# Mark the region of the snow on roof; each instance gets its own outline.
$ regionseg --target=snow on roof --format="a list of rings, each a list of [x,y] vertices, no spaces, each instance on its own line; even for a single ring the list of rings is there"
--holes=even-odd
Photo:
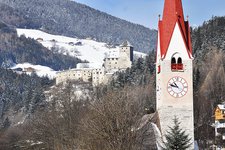
[[[78,63],[77,65],[77,69],[91,68],[102,68],[102,64],[100,63]]]
[[[225,105],[220,104],[219,106],[218,104],[219,109],[224,110],[225,110]]]

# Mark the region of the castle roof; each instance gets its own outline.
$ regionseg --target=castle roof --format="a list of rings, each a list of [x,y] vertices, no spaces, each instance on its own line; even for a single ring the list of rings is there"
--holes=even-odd
[[[165,57],[171,40],[172,36],[176,23],[178,23],[181,33],[183,37],[184,42],[188,51],[190,51],[188,53],[189,55],[192,54],[192,50],[190,33],[190,29],[188,21],[185,21],[184,18],[182,4],[181,0],[165,0],[163,15],[163,16],[162,20],[159,20],[159,29],[160,43],[161,57]]]
[[[132,47],[132,46],[129,41],[125,40],[127,41],[125,41],[119,46],[124,47]]]

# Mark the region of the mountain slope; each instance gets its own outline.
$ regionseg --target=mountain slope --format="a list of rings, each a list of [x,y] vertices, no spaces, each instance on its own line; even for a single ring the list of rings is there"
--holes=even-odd
[[[82,39],[74,38],[63,36],[49,34],[39,30],[27,29],[17,29],[17,32],[19,36],[26,36],[27,38],[38,39],[36,40],[42,44],[42,45],[55,53],[63,54],[66,55],[79,58],[83,61],[87,61],[92,63],[96,63],[101,65],[103,64],[103,60],[105,57],[106,53],[110,53],[108,51],[119,50],[119,46],[113,46],[102,42],[98,42],[90,39]],[[134,51],[134,56],[135,58],[144,57],[146,56],[146,54],[139,52]]]
[[[200,58],[205,54],[210,51],[212,47],[225,51],[225,40],[224,42],[225,34],[225,16],[223,17],[213,17],[211,20],[207,21],[204,22],[203,25],[197,28],[193,29],[192,34],[192,40],[194,53],[197,58]]]
[[[194,58],[194,107],[195,129],[195,138],[199,141],[199,145],[200,149],[209,149],[209,144],[208,146],[209,141],[214,141],[213,136],[208,136],[211,134],[210,130],[204,128],[205,125],[212,125],[215,121],[214,117],[214,113],[216,106],[224,101],[225,93],[225,41],[224,43],[225,35],[225,17],[213,17],[212,19],[203,23],[203,25],[196,28],[192,30],[192,40],[195,60]]]
[[[41,29],[50,33],[64,35],[68,36],[81,38],[85,38],[89,37],[94,38],[98,41],[103,42],[116,44],[121,43],[125,40],[130,41],[138,51],[149,51],[155,48],[156,37],[157,33],[155,30],[151,30],[145,27],[122,20],[84,5],[68,0],[37,0],[0,0],[1,6],[2,8],[1,12],[6,14],[11,17],[4,17],[0,16],[2,20],[9,24],[19,27],[26,28],[30,28]],[[22,19],[21,23],[8,18]],[[7,13],[8,9],[3,9],[5,7],[10,7],[11,13]],[[14,13],[11,12],[13,8]]]
[[[1,66],[5,68],[11,67],[15,64],[20,63],[30,62],[29,63],[37,65],[41,65],[50,67],[55,70],[67,69],[76,66],[76,64],[81,62],[81,60],[77,58],[60,54],[56,54],[44,47],[39,43],[33,39],[22,36],[18,37],[17,34],[16,30],[10,27],[9,27],[5,24],[0,22],[0,66]]]

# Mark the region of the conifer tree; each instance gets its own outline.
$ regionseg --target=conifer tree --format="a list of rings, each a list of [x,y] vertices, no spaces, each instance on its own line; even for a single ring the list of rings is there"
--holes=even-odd
[[[190,143],[191,139],[191,138],[188,137],[188,134],[186,134],[185,130],[181,129],[180,126],[180,122],[179,122],[177,117],[176,117],[172,120],[174,121],[174,125],[173,127],[169,127],[170,129],[165,136],[166,138],[165,146],[165,150],[186,150],[190,147],[192,143]]]

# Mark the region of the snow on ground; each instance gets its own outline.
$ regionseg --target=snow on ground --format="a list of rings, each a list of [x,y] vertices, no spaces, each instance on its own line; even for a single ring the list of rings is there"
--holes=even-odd
[[[17,29],[17,32],[19,36],[24,35],[27,37],[29,37],[39,41],[42,45],[49,49],[53,47],[57,48],[56,49],[56,52],[66,55],[74,56],[79,58],[82,60],[86,60],[90,62],[91,63],[101,63],[102,65],[104,57],[107,53],[108,52],[112,50],[117,50],[120,48],[118,47],[114,48],[110,48],[105,45],[107,45],[106,43],[98,42],[95,41],[90,39],[82,39],[67,37],[66,36],[54,35],[43,32],[39,30],[27,29]],[[138,57],[142,57],[146,56],[146,54],[138,52],[134,52],[134,55],[137,55]]]
[[[56,74],[57,72],[50,68],[45,66],[37,65],[33,65],[29,63],[25,63],[21,64],[18,64],[14,66],[11,68],[9,69],[16,70],[17,70],[21,68],[21,72],[25,72],[25,73],[30,75],[33,72],[31,71],[32,69],[34,73],[35,72],[39,77],[43,77],[47,76],[48,78],[52,79],[56,77]]]

